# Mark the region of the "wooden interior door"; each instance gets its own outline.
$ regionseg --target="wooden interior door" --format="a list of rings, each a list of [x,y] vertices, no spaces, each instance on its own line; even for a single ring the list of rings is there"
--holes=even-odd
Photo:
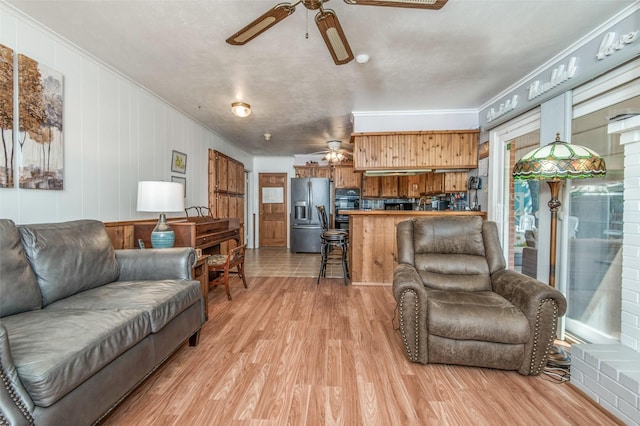
[[[287,205],[287,173],[259,173],[259,246],[267,246],[286,247],[287,225],[288,210]]]

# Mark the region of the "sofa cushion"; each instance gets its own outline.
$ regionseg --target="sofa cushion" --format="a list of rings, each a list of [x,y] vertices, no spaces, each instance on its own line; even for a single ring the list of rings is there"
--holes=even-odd
[[[35,273],[42,295],[43,306],[81,291],[93,288],[117,280],[119,273],[114,250],[103,223],[95,220],[80,220],[71,222],[31,225],[22,225],[18,227],[26,254]]]
[[[36,405],[43,407],[50,406],[131,347],[143,339],[150,333],[150,326],[146,314],[140,310],[97,311],[85,310],[44,310],[31,311],[3,318],[2,322],[8,331],[13,359],[23,384]]]
[[[200,300],[201,292],[198,281],[182,280],[158,280],[156,281],[131,281],[115,282],[77,294],[49,305],[46,309],[85,309],[92,310],[115,309],[124,309],[143,310],[148,316],[152,332],[156,332],[163,328],[166,324],[189,307]]]
[[[428,304],[427,315],[428,333],[449,339],[494,342],[509,344],[519,344],[528,343],[530,336],[530,326],[528,320],[522,312],[508,301],[499,295],[490,291],[482,292],[463,292],[431,290],[427,295]]]
[[[41,294],[35,276],[23,249],[18,230],[14,222],[8,219],[0,219],[0,274],[0,318],[29,310],[40,308],[42,301]]]

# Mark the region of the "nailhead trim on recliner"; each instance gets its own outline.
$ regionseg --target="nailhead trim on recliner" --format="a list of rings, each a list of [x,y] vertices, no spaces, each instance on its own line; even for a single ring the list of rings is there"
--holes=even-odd
[[[32,425],[34,424],[34,420],[25,403],[19,396],[16,391],[13,385],[1,364],[0,366],[0,377],[11,398],[16,405],[20,410],[28,422]],[[11,425],[2,414],[0,414],[0,426]]]
[[[403,291],[400,298],[399,308],[400,316],[399,314],[400,325],[400,329],[405,350],[410,361],[414,362],[418,362],[419,334],[419,322],[418,299],[417,294],[414,290],[408,289]],[[415,354],[411,349],[408,342],[405,330],[405,325],[403,313],[404,311],[404,299],[408,292],[413,293],[415,302],[414,310],[415,314]]]
[[[538,365],[534,365],[537,355],[537,350],[540,330],[539,329],[540,322],[543,306],[547,303],[552,303],[554,312],[552,326],[552,330],[556,331],[557,324],[558,304],[552,299],[543,299],[538,305],[537,310],[535,327],[533,339],[533,345],[530,364],[530,375],[536,375],[540,373],[546,364],[547,356],[542,356]],[[547,342],[544,353],[548,355],[554,339],[547,339]]]

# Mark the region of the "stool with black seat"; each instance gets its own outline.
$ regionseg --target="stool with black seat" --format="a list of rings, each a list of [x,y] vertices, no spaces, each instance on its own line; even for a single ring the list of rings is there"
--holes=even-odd
[[[229,286],[229,275],[232,273],[239,275],[243,283],[245,288],[248,288],[244,271],[244,265],[246,245],[241,245],[232,249],[226,254],[216,254],[209,256],[207,262],[208,272],[219,272],[219,276],[209,281],[209,284],[216,284],[220,281],[223,281],[228,300],[231,301],[232,299]],[[232,271],[235,267],[237,271]]]
[[[343,277],[345,285],[348,285],[348,280],[350,277],[347,259],[347,252],[349,236],[347,230],[329,229],[327,213],[323,205],[316,206],[322,226],[321,239],[321,264],[319,274],[317,280],[318,285],[321,278],[326,276],[327,265],[332,264],[341,264],[343,271]],[[333,254],[335,248],[340,248],[340,254]]]

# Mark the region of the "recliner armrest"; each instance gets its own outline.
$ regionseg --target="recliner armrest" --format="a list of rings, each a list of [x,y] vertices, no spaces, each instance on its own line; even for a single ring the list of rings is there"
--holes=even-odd
[[[196,253],[194,249],[190,247],[175,247],[177,248],[157,249],[147,249],[143,250],[135,249],[124,249],[115,251],[120,273],[118,281],[146,280],[171,279],[192,279],[192,269],[196,262]]]
[[[524,349],[525,356],[518,371],[524,375],[539,375],[546,363],[550,349],[556,336],[557,326],[557,319],[565,314],[567,305],[565,297],[557,290],[542,282],[520,273],[510,270],[501,270],[491,275],[493,291],[505,298],[521,310],[529,322],[531,334],[529,340]]]
[[[413,265],[401,263],[394,269],[393,289],[394,295],[398,304],[399,328],[406,354],[410,361],[428,364],[428,335],[426,319],[427,315],[427,292],[417,271]]]
[[[535,319],[538,305],[545,299],[550,299],[556,302],[558,309],[558,318],[565,314],[567,305],[565,297],[557,290],[538,280],[512,270],[503,270],[494,273],[491,277],[493,291],[499,294],[503,297],[522,310],[525,315],[531,320]]]
[[[426,290],[416,269],[413,265],[401,263],[397,265],[394,271],[393,284],[393,290],[396,300],[398,300],[399,296],[404,290],[409,289],[415,290],[419,295],[419,297],[426,297]]]

